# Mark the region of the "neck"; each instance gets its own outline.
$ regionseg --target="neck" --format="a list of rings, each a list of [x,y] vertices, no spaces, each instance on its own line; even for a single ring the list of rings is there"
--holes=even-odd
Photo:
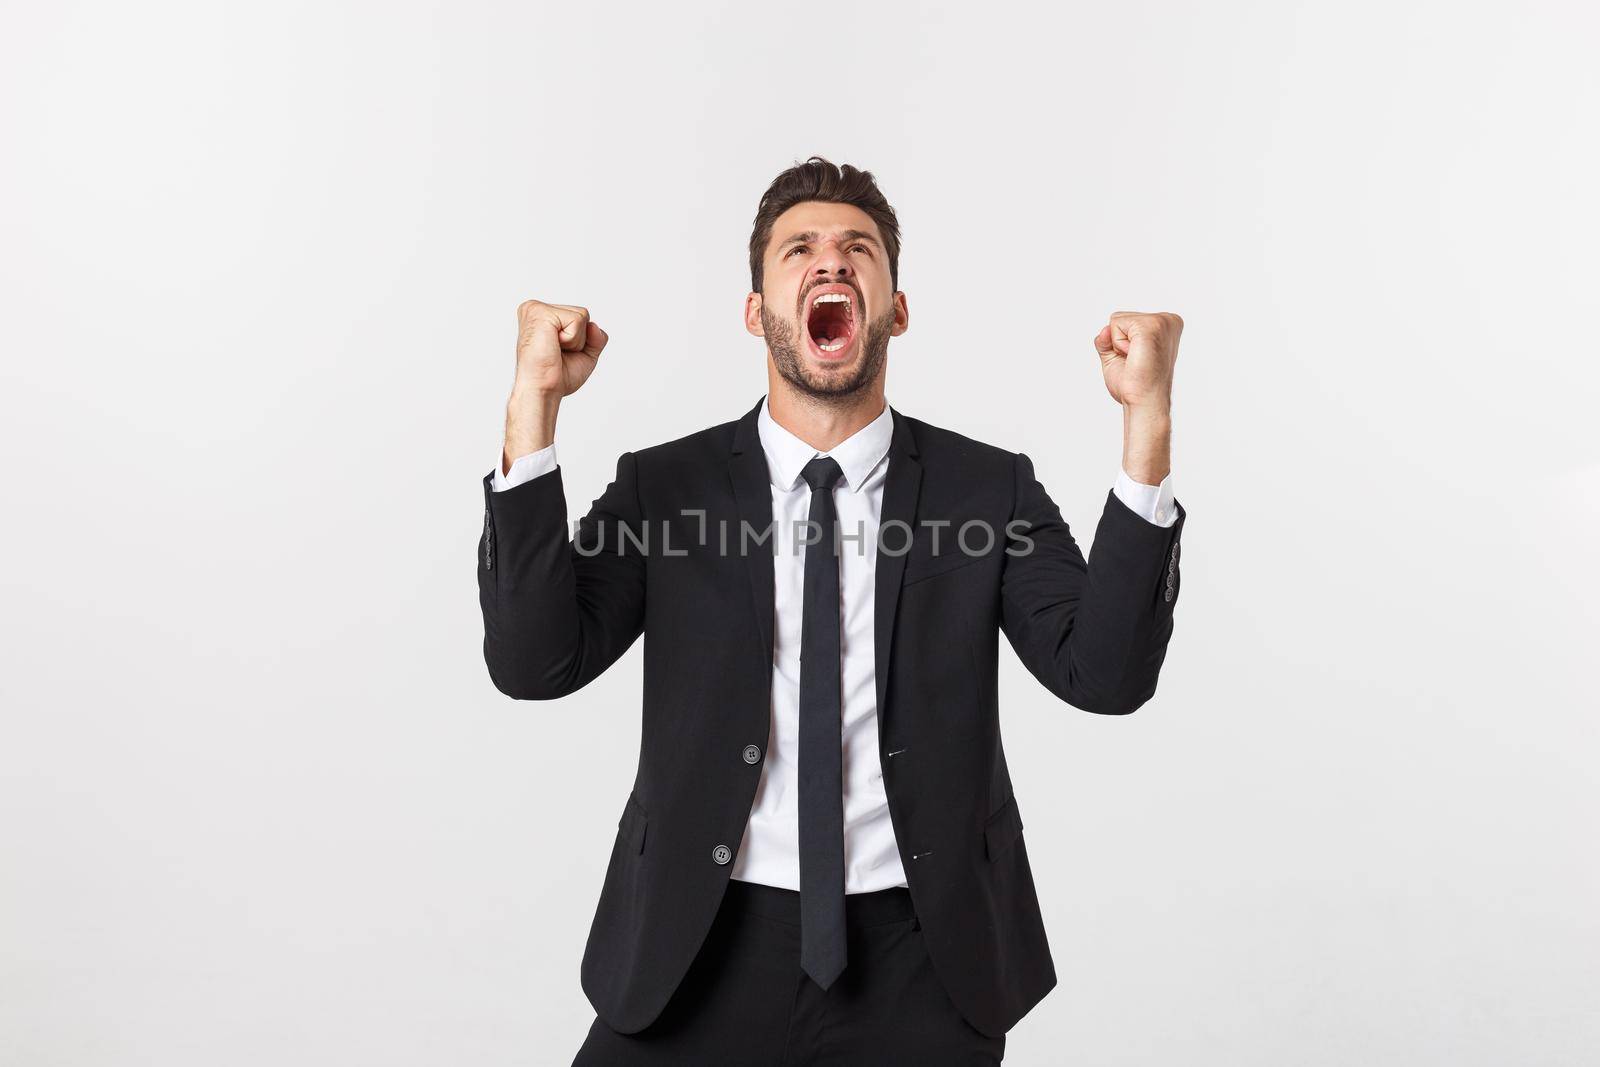
[[[769,367],[768,412],[777,424],[820,452],[828,452],[880,416],[885,408],[885,395],[881,376],[867,388],[848,396],[821,398],[800,391]]]

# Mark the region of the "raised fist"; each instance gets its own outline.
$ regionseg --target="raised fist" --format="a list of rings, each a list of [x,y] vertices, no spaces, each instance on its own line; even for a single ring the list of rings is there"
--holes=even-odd
[[[1173,372],[1184,321],[1177,315],[1168,313],[1115,312],[1093,340],[1101,361],[1105,383],[1112,397],[1129,409],[1160,409],[1170,406]]]
[[[606,332],[591,321],[587,308],[528,300],[517,307],[518,339],[516,353],[516,377],[512,394],[566,397],[581,387],[593,371],[608,340]]]
[[[515,379],[508,406],[502,472],[507,474],[516,459],[551,445],[560,401],[581,387],[593,371],[608,340],[606,332],[590,320],[587,308],[529,300],[517,307],[518,330]]]

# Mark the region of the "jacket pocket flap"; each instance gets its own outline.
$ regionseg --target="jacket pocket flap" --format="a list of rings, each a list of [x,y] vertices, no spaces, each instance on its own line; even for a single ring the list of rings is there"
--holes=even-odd
[[[631,792],[618,823],[620,836],[636,852],[642,852],[647,828],[647,818],[642,807]]]
[[[1013,796],[985,822],[984,832],[986,855],[992,861],[1010,847],[1022,831],[1023,825],[1016,800]]]
[[[908,556],[902,582],[903,586],[912,584],[982,562],[986,557],[979,555],[969,555],[956,550],[950,550],[935,556],[920,557],[914,554]]]

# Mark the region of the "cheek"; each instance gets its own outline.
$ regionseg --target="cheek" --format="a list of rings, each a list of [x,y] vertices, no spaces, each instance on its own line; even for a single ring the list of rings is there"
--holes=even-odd
[[[768,286],[764,294],[763,305],[769,315],[775,315],[781,317],[793,317],[796,304],[796,291],[788,286],[782,284],[774,286]]]
[[[869,310],[874,320],[895,315],[897,308],[893,293],[885,283],[883,289],[877,292],[869,294],[868,299]]]
[[[767,306],[771,312],[792,318],[796,315],[799,299],[800,286],[791,279],[784,279],[776,286],[769,290]]]

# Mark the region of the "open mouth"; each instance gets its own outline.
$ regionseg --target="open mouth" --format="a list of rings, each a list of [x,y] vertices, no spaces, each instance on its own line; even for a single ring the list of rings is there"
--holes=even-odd
[[[806,329],[816,349],[823,355],[838,354],[848,347],[855,335],[854,296],[849,290],[837,291],[831,288],[813,296],[808,306]]]

